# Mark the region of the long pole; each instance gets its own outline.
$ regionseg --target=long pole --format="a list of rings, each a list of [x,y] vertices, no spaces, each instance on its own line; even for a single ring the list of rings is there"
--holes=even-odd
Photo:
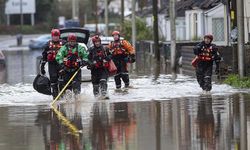
[[[169,11],[170,17],[170,24],[171,30],[170,28],[171,36],[171,66],[172,76],[174,80],[176,77],[176,27],[175,20],[176,16],[175,7],[175,0],[170,0],[170,7]]]
[[[106,25],[105,31],[105,35],[108,36],[108,29],[109,31],[108,26],[108,0],[105,0],[105,27]]]
[[[132,0],[132,43],[134,47],[136,43],[136,26],[135,11],[135,3],[136,5],[135,0]]]
[[[244,77],[244,41],[245,43],[244,34],[244,11],[243,2],[244,4],[243,0],[237,0],[237,19],[238,35],[238,69],[240,77]]]
[[[153,0],[153,23],[154,39],[154,45],[155,53],[155,57],[157,61],[160,61],[160,54],[159,45],[159,41],[158,26],[158,2],[157,0]]]

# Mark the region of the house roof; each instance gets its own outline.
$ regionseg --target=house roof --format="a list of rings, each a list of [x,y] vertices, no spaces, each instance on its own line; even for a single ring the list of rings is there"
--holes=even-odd
[[[177,11],[176,13],[177,17],[184,17],[185,15],[185,11],[188,10],[193,10],[191,9],[198,8],[204,10],[208,10],[216,6],[221,3],[225,3],[225,0],[182,0],[177,2],[176,3],[176,7]],[[149,16],[147,15],[152,15],[152,7],[150,7],[136,12],[136,15],[142,17]],[[168,12],[169,6],[169,5],[164,6],[166,7],[161,8],[158,10],[159,14],[166,14],[166,16],[169,16],[167,12]]]

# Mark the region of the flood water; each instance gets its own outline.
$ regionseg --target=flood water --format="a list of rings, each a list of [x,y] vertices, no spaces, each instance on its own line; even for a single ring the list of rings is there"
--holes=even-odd
[[[142,59],[134,74],[131,75],[131,83],[134,88],[129,89],[128,93],[116,93],[113,78],[109,82],[109,90],[110,100],[98,100],[93,97],[91,83],[83,83],[81,98],[77,100],[73,99],[67,100],[61,100],[53,107],[48,106],[53,98],[35,92],[32,88],[32,81],[36,74],[36,58],[41,52],[36,51],[32,52],[18,53],[6,55],[7,59],[6,69],[7,75],[5,79],[6,84],[0,84],[0,117],[1,121],[0,130],[0,150],[115,150],[239,150],[237,149],[247,150],[250,145],[250,138],[249,134],[250,122],[250,99],[249,90],[239,90],[223,84],[214,84],[212,94],[205,96],[201,94],[201,91],[194,77],[178,74],[177,79],[173,81],[170,75],[166,74],[167,72],[166,66],[162,65],[158,69],[154,69],[147,62]],[[18,61],[10,61],[14,59]]]

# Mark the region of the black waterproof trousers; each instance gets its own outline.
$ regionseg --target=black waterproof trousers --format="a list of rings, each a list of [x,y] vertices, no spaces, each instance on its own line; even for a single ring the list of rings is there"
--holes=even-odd
[[[202,61],[198,62],[196,70],[196,74],[197,80],[201,88],[206,91],[210,91],[212,89],[212,85],[211,80],[213,68],[213,62],[211,61]]]
[[[93,92],[94,96],[98,96],[101,90],[101,95],[104,96],[107,94],[107,86],[108,88],[107,82],[109,74],[108,75],[108,70],[105,68],[95,68],[91,69],[91,76],[93,87]]]
[[[117,68],[117,73],[114,77],[115,82],[117,90],[118,89],[122,88],[121,87],[121,79],[122,79],[125,85],[125,87],[129,87],[129,75],[127,67],[127,63],[125,61],[117,59],[115,59],[113,60]]]
[[[59,75],[58,75],[60,68],[57,62],[55,61],[51,61],[53,62],[48,62],[48,70],[51,84],[52,92],[53,99],[54,98],[58,95],[59,88],[58,85],[58,81]]]
[[[67,89],[72,90],[73,90],[74,94],[76,94],[76,95],[81,93],[81,70],[78,71],[78,72],[71,82],[67,88]],[[60,87],[61,91],[62,89],[68,82],[74,74],[75,73],[77,69],[76,69],[73,71],[65,70],[64,74],[59,78]]]

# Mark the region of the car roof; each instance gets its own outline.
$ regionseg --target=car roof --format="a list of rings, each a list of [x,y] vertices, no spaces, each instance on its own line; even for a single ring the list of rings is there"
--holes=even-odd
[[[50,39],[51,37],[51,35],[49,34],[45,34],[41,35],[36,38],[35,39],[35,40],[46,39]]]

